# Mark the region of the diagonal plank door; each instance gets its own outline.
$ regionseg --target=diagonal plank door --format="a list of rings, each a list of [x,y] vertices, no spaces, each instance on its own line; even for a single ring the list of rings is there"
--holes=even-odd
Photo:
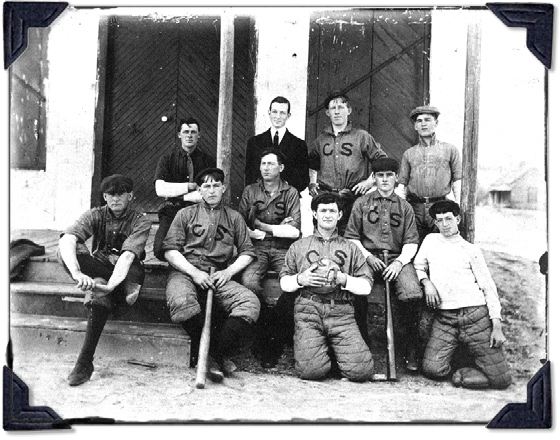
[[[411,109],[426,102],[428,98],[428,68],[430,25],[430,10],[404,10],[350,9],[345,11],[322,11],[311,16],[310,39],[306,140],[311,143],[329,122],[323,107],[323,101],[332,90],[343,89],[351,99],[352,111],[350,119],[354,126],[367,130],[381,143],[384,150],[391,156],[400,160],[403,153],[415,140],[415,132],[407,117]]]
[[[155,194],[153,179],[158,158],[180,145],[176,133],[177,120],[191,116],[199,121],[202,133],[199,148],[216,158],[216,148],[220,63],[220,17],[206,16],[157,20],[144,17],[112,17],[109,32],[105,121],[102,168],[103,177],[117,172],[130,175],[135,183],[135,207],[148,212],[156,213],[163,201]],[[232,205],[237,202],[243,189],[245,142],[252,133],[254,108],[252,100],[253,80],[249,53],[250,23],[248,19],[237,18],[235,24],[235,63],[232,162]]]

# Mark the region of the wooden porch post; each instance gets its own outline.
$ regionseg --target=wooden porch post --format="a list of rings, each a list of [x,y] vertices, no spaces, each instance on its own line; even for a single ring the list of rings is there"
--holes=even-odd
[[[460,201],[462,216],[462,224],[461,233],[464,239],[473,243],[475,238],[475,217],[477,182],[478,136],[479,118],[480,73],[481,67],[480,59],[481,35],[480,23],[469,23],[467,37],[467,49],[465,95],[464,130],[464,135],[462,159],[462,184]]]
[[[234,17],[233,10],[229,9],[224,12],[221,17],[220,63],[219,100],[217,131],[217,166],[223,170],[225,174],[225,182],[227,189],[223,199],[226,205],[230,204],[231,190],[230,185],[232,133],[232,110],[233,90],[234,68]]]

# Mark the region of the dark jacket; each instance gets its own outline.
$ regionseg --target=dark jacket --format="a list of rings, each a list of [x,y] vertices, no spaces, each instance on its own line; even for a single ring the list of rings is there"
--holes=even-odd
[[[300,192],[307,188],[309,180],[308,152],[306,142],[286,130],[286,132],[279,145],[279,149],[286,155],[287,159],[284,170],[281,174],[283,179]],[[261,177],[260,170],[260,155],[262,151],[273,147],[270,128],[264,132],[250,138],[247,143],[245,177],[245,186],[256,182]]]

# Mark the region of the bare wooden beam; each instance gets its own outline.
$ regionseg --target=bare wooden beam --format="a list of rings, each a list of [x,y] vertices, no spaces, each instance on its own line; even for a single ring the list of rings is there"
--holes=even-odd
[[[480,23],[470,23],[468,27],[467,40],[467,53],[466,68],[464,122],[464,138],[463,142],[462,167],[463,176],[462,180],[461,197],[462,224],[461,233],[466,240],[473,243],[475,238],[475,213],[476,203],[477,181],[478,140],[479,126],[480,78],[481,64],[481,28]]]
[[[229,206],[231,194],[230,182],[231,178],[232,117],[232,112],[234,68],[234,17],[233,10],[229,9],[222,14],[221,21],[220,64],[219,97],[219,101],[217,131],[217,166],[223,170],[225,174],[225,182],[227,189],[223,199],[225,204]]]

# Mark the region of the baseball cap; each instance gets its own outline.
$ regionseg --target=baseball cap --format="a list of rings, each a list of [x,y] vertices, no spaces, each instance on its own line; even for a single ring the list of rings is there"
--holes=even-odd
[[[133,183],[132,179],[121,174],[114,174],[104,178],[101,183],[100,188],[101,192],[104,193],[115,194],[127,192],[131,192],[133,188]]]
[[[420,106],[418,107],[417,107],[411,112],[409,117],[414,121],[415,121],[416,117],[421,114],[430,114],[435,115],[436,119],[440,114],[439,110],[436,107],[432,106]]]
[[[381,158],[373,162],[372,167],[372,173],[387,171],[392,171],[398,174],[400,166],[399,163],[396,159],[392,158],[384,157],[386,158]]]

